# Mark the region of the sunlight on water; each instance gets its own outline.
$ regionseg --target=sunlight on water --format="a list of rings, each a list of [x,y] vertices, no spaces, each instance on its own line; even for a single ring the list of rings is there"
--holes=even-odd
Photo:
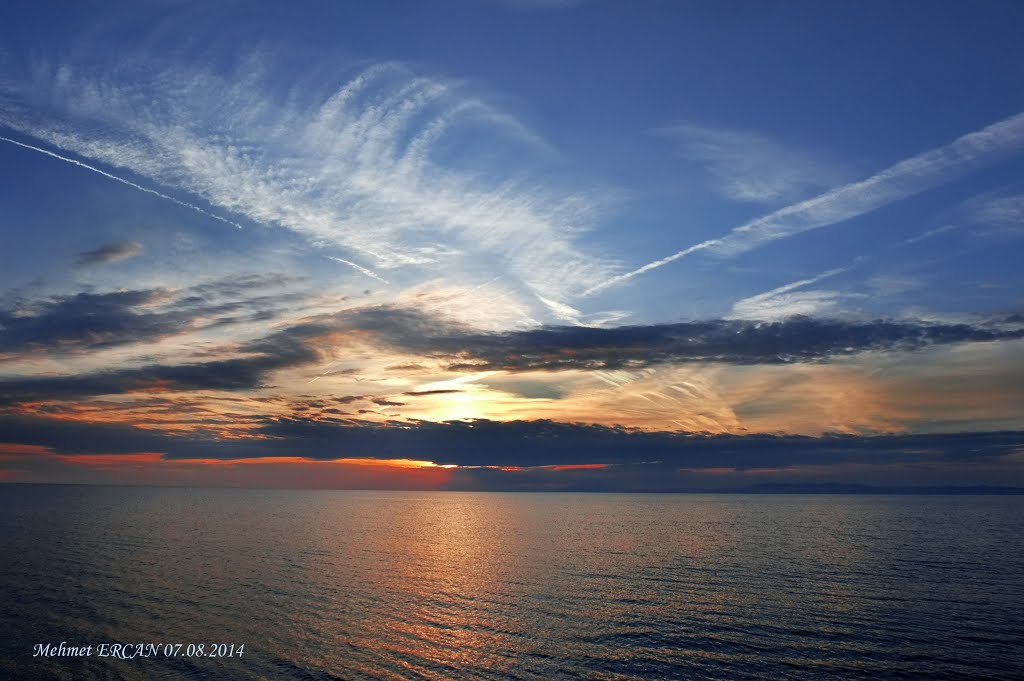
[[[281,679],[820,678],[1017,677],[1024,672],[1020,641],[1024,639],[1024,505],[1018,497],[920,497],[531,494],[281,491],[5,486],[3,500],[2,677],[23,679]],[[242,658],[32,659],[33,644],[63,641],[80,645],[103,642],[217,642],[246,645]]]

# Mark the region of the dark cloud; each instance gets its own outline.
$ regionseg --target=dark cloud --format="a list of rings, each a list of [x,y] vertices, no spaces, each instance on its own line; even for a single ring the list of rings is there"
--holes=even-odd
[[[278,308],[308,300],[308,293],[300,291],[286,291],[287,287],[305,281],[304,278],[275,273],[241,275],[194,285],[182,291],[180,297],[171,304],[175,308],[199,311],[206,317],[220,317],[219,321],[235,319],[224,315],[244,315],[239,321],[263,321],[276,317]]]
[[[495,376],[488,379],[488,384],[492,388],[529,399],[562,399],[568,392],[553,382],[538,380],[534,378],[520,378],[514,376]]]
[[[144,249],[143,244],[133,241],[123,241],[103,246],[94,250],[81,253],[75,258],[75,265],[79,268],[112,263],[134,257],[142,253]]]
[[[447,361],[450,370],[499,370],[514,371],[580,369],[616,369],[668,363],[711,362],[738,364],[773,364],[815,361],[872,350],[915,350],[934,345],[1024,338],[1024,329],[1008,329],[982,325],[933,323],[920,321],[848,321],[794,317],[783,321],[759,322],[736,320],[719,320],[611,328],[553,327],[503,333],[485,333],[407,308],[382,306],[345,311],[287,331],[295,338],[333,330],[359,330],[371,334],[381,343],[402,351]]]
[[[1023,338],[1024,330],[997,330],[958,324],[939,324],[889,321],[851,322],[805,318],[792,318],[785,321],[766,323],[724,320],[604,329],[573,327],[556,327],[498,335],[449,336],[438,339],[448,354],[466,358],[452,363],[451,369],[478,370],[507,370],[616,369],[669,363],[710,362],[748,365],[808,362],[873,350],[915,350],[932,345]]]
[[[745,469],[757,467],[827,463],[914,461],[967,458],[999,454],[1024,446],[1024,436],[1020,433],[861,436],[835,435],[820,437],[770,435],[714,435],[695,433],[649,432],[617,427],[556,422],[547,420],[500,422],[486,420],[374,424],[344,425],[294,418],[272,418],[255,432],[279,442],[289,442],[292,449],[312,457],[353,456],[408,457],[421,458],[444,464],[492,466],[531,466],[602,463],[620,465],[655,461],[690,467],[726,467]]]
[[[226,301],[223,296],[234,291],[234,284],[221,282],[189,288],[179,293],[156,289],[106,292],[102,293],[85,292],[33,301],[19,301],[5,309],[0,309],[0,352],[13,353],[37,350],[59,353],[92,352],[116,346],[150,343],[168,337],[196,330],[246,322],[266,321],[276,317],[280,307],[305,298],[305,293],[286,293],[246,297]],[[259,288],[275,279],[244,281],[242,288]]]
[[[638,431],[624,428],[542,421],[518,421],[388,422],[380,425],[363,421],[325,422],[295,416],[263,418],[247,438],[225,440],[202,434],[174,434],[122,425],[82,423],[34,417],[9,416],[0,424],[0,442],[39,445],[67,455],[160,452],[168,458],[237,458],[289,456],[329,459],[346,457],[411,458],[464,466],[522,467],[608,464],[607,481],[612,487],[633,469],[664,475],[703,469],[735,469],[738,473],[760,469],[788,469],[806,466],[842,466],[872,464],[905,468],[946,466],[951,483],[955,481],[959,464],[985,465],[1007,460],[1007,456],[1024,449],[1024,432],[877,435],[873,436],[831,435],[816,437],[763,434],[729,435]]]
[[[612,328],[554,327],[502,333],[486,333],[411,309],[382,306],[352,309],[306,321],[274,334],[278,342],[302,343],[311,338],[334,332],[359,331],[361,336],[371,336],[376,344],[448,362],[448,370],[498,370],[513,371],[583,369],[616,369],[669,363],[712,362],[739,364],[773,364],[815,361],[872,350],[915,350],[934,345],[1024,338],[1024,329],[1006,329],[993,326],[905,321],[845,321],[795,317],[784,321],[766,322],[723,320]]]
[[[441,389],[439,390],[409,391],[403,393],[403,395],[412,396],[424,396],[459,393],[465,392],[461,390],[451,389]]]
[[[113,370],[71,376],[14,378],[0,381],[0,404],[32,399],[64,399],[133,392],[152,391],[156,392],[209,390],[228,391],[265,387],[265,378],[274,371],[289,367],[308,364],[321,359],[316,350],[287,338],[279,342],[274,335],[245,344],[238,348],[243,357],[190,364],[170,365],[156,364],[142,367]]]
[[[155,290],[100,293],[80,293],[72,296],[60,297],[0,311],[0,350],[11,351],[39,348],[58,351],[96,350],[123,344],[151,341],[177,333],[192,320],[193,315],[180,311],[153,311],[149,306],[158,302],[165,293]]]
[[[309,319],[238,347],[241,358],[174,365],[155,365],[66,377],[14,378],[0,381],[0,399],[67,398],[159,388],[165,390],[241,390],[264,386],[266,377],[275,370],[302,365],[321,359],[317,339],[357,331],[360,338],[371,337],[376,345],[431,357],[447,364],[450,370],[502,370],[512,372],[633,368],[659,364],[692,362],[745,364],[773,364],[815,361],[872,350],[915,350],[934,345],[1024,338],[1024,329],[1007,329],[993,326],[902,321],[860,322],[803,318],[767,323],[726,320],[612,328],[554,327],[504,333],[484,333],[410,309],[380,306],[353,309]],[[4,325],[0,349],[53,348],[97,349],[117,344],[150,340],[176,333],[198,316],[225,311],[224,305],[149,313],[147,306],[161,292],[137,291],[100,294],[84,293],[47,302],[28,311],[22,309],[0,312],[0,324]],[[402,406],[395,401],[382,406]]]
[[[254,290],[270,288],[275,289],[280,289],[292,284],[304,282],[306,278],[276,273],[252,273],[216,280],[194,286],[189,291],[205,300],[212,298],[249,298]]]
[[[403,406],[407,403],[394,401],[388,399],[384,397],[375,397],[370,399],[371,402],[380,406]]]
[[[313,337],[335,332],[356,331],[392,348],[448,361],[451,369],[557,370],[562,369],[609,369],[677,362],[720,362],[738,364],[771,364],[817,360],[869,350],[913,350],[931,345],[1023,338],[1024,330],[980,325],[878,320],[866,322],[816,319],[799,317],[773,322],[722,320],[611,328],[553,327],[503,333],[485,333],[407,308],[382,306],[352,309],[307,320],[272,335],[267,341],[301,345]],[[246,310],[260,311],[276,303],[289,302],[276,295],[212,304],[209,295],[235,289],[232,283],[191,288],[192,294],[175,302],[176,313],[149,313],[137,310],[162,292],[140,291],[78,295],[49,301],[34,308],[0,312],[6,348],[26,343],[62,343],[93,339],[97,343],[114,342],[109,337],[143,340],[164,333],[196,315],[215,316]],[[388,369],[421,369],[421,365],[407,364]],[[273,280],[248,282],[246,286],[269,285]],[[206,295],[197,295],[196,290],[206,288]]]

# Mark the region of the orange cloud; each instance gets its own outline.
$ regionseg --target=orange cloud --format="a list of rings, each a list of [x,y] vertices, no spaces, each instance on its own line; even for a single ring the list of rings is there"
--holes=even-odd
[[[0,462],[18,467],[0,469],[0,479],[7,481],[107,484],[193,485],[270,487],[408,489],[438,489],[448,481],[452,467],[438,465],[434,462],[408,459],[345,458],[330,460],[319,460],[300,457],[275,457],[231,459],[168,459],[155,452],[120,454],[63,455],[36,445],[0,444]]]
[[[43,446],[27,444],[7,443],[0,443],[0,456],[11,456],[38,455],[46,455],[51,454],[51,450]]]

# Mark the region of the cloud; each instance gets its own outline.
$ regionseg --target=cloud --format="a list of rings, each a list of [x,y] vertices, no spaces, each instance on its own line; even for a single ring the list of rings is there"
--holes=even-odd
[[[927,281],[923,277],[900,274],[881,274],[869,278],[865,283],[874,296],[897,296],[911,291],[920,290],[927,286]]]
[[[843,321],[798,317],[769,322],[736,319],[613,328],[551,327],[498,333],[481,331],[447,319],[404,308],[377,306],[346,309],[337,313],[310,317],[262,337],[231,346],[222,352],[232,356],[213,361],[182,364],[155,364],[74,375],[17,377],[0,380],[0,396],[7,402],[35,398],[66,398],[142,391],[243,390],[261,387],[274,371],[327,361],[343,350],[393,351],[429,358],[437,366],[456,372],[599,371],[684,363],[766,365],[819,361],[869,351],[917,350],[937,345],[1024,339],[1024,329],[1014,324],[962,324],[909,321]],[[14,333],[4,334],[10,348],[57,344],[59,338],[72,347],[92,348],[175,332],[184,318],[135,312],[135,307],[146,302],[152,294],[137,292],[90,298],[88,293],[55,303],[34,319],[7,312],[3,324],[13,324]],[[95,317],[70,311],[108,309]]]
[[[372,397],[369,401],[379,406],[383,406],[387,407],[392,406],[404,406],[406,403],[390,400],[386,398],[378,397]]]
[[[799,316],[827,316],[837,314],[841,300],[854,295],[831,290],[812,290],[790,293],[764,293],[737,302],[733,305],[731,317],[739,319],[762,320],[779,320]]]
[[[283,95],[273,88],[278,79],[265,59],[237,60],[232,73],[165,68],[140,55],[118,64],[39,66],[26,84],[7,84],[0,102],[0,124],[96,163],[130,172],[166,188],[199,197],[217,209],[296,232],[315,246],[336,252],[328,256],[379,279],[396,280],[387,270],[470,271],[485,260],[492,270],[551,300],[564,300],[609,276],[610,263],[582,251],[576,242],[608,203],[608,192],[556,188],[550,181],[527,179],[522,161],[547,152],[542,142],[520,122],[451,79],[416,74],[398,63],[380,63],[353,73],[338,88],[337,69],[324,69]],[[30,145],[13,142],[79,165],[83,163]],[[492,157],[510,159],[495,177]],[[113,178],[112,174],[89,165],[89,169]]]
[[[178,333],[193,321],[194,315],[180,311],[155,312],[146,308],[159,302],[166,296],[165,292],[153,290],[100,293],[82,293],[19,306],[0,311],[0,349],[10,352],[36,348],[46,350],[59,349],[63,351],[93,351],[103,348],[132,343],[147,342]]]
[[[962,209],[966,214],[968,220],[974,224],[981,227],[976,231],[980,236],[991,238],[1014,238],[1024,235],[1024,194],[995,195],[988,194],[967,202]]]
[[[769,291],[740,300],[733,305],[731,317],[739,319],[766,320],[776,320],[796,316],[811,316],[834,312],[839,300],[844,295],[834,291],[808,291],[797,293],[791,293],[796,289],[816,283],[821,280],[849,271],[850,267],[831,269],[813,277],[789,283]]]
[[[84,267],[108,264],[128,259],[139,255],[145,250],[141,243],[133,241],[123,241],[106,245],[93,250],[80,253],[75,260],[76,267]]]
[[[977,170],[1019,151],[1024,144],[1024,112],[962,136],[948,144],[903,160],[863,180],[838,187],[816,197],[793,204],[735,228],[724,236],[706,240],[629,272],[617,275],[587,289],[582,295],[589,295],[675,261],[694,252],[709,251],[725,257],[738,255],[770,242],[846,221],[886,205],[940,185]]]
[[[603,370],[689,362],[740,364],[773,364],[814,361],[868,351],[911,350],[939,344],[1004,340],[1024,338],[1024,328],[901,321],[845,321],[799,317],[769,322],[736,319],[611,328],[551,327],[500,333],[479,333],[470,328],[427,316],[413,310],[377,307],[354,309],[282,332],[282,337],[308,335],[315,329],[360,329],[372,335],[375,343],[447,362],[449,369],[462,371]]]
[[[300,345],[278,347],[258,342],[244,345],[241,349],[250,356],[213,361],[171,365],[153,364],[136,368],[127,368],[65,376],[24,377],[0,380],[0,404],[32,399],[68,399],[102,395],[112,395],[152,391],[158,393],[181,391],[240,391],[263,387],[266,377],[276,370],[313,363],[321,358],[313,349]]]
[[[739,201],[765,203],[792,200],[837,183],[841,174],[833,167],[799,150],[790,148],[751,132],[719,129],[683,122],[658,131],[661,135],[678,142],[678,153],[684,158],[705,164],[715,181],[716,188],[726,197]]]
[[[221,299],[242,299],[253,298],[253,292],[259,290],[272,289],[275,295],[282,289],[294,284],[306,281],[304,277],[291,274],[272,273],[252,273],[216,279],[194,285],[186,289],[186,293],[196,296],[200,300],[207,301]]]
[[[247,437],[223,440],[201,434],[183,435],[110,424],[88,424],[37,418],[11,417],[5,425],[4,441],[10,445],[29,444],[66,455],[119,454],[158,452],[168,459],[246,459],[264,457],[295,456],[329,460],[344,457],[423,460],[445,465],[515,467],[563,466],[603,464],[610,466],[650,465],[663,475],[682,469],[727,469],[740,470],[802,466],[855,464],[923,464],[996,461],[1024,447],[1024,433],[1013,431],[980,433],[880,435],[876,436],[828,435],[817,437],[764,434],[728,435],[638,431],[624,428],[542,420],[501,422],[478,419],[437,423],[333,423],[294,417],[268,417]]]
[[[219,281],[199,285],[179,291],[160,289],[116,291],[99,293],[85,292],[33,301],[21,301],[6,309],[0,309],[0,353],[42,352],[60,354],[94,352],[119,346],[148,344],[173,336],[194,332],[217,325],[226,325],[248,320],[265,320],[277,316],[275,309],[306,295],[283,292],[270,295],[252,295],[261,288],[284,279],[279,277],[254,275],[229,282]],[[133,247],[118,244],[90,252],[96,259],[115,258],[118,253],[131,252]]]
[[[917,235],[908,238],[901,242],[901,245],[912,245],[958,228],[956,225],[946,225],[931,229]]]

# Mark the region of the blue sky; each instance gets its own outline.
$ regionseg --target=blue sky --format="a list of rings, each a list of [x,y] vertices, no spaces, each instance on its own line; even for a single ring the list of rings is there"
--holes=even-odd
[[[0,393],[12,436],[0,443],[63,455],[16,424],[107,423],[113,406],[126,423],[232,447],[292,418],[353,429],[462,421],[586,424],[679,434],[885,435],[1014,431],[1023,427],[1020,248],[1024,235],[1024,52],[1016,33],[1024,14],[1017,3],[604,2],[468,0],[442,3],[7,3],[0,11],[0,204],[3,210],[0,291],[4,291]],[[985,475],[1022,479],[1012,446]],[[341,400],[345,413],[322,412],[325,399]],[[410,457],[438,462],[434,449]]]

